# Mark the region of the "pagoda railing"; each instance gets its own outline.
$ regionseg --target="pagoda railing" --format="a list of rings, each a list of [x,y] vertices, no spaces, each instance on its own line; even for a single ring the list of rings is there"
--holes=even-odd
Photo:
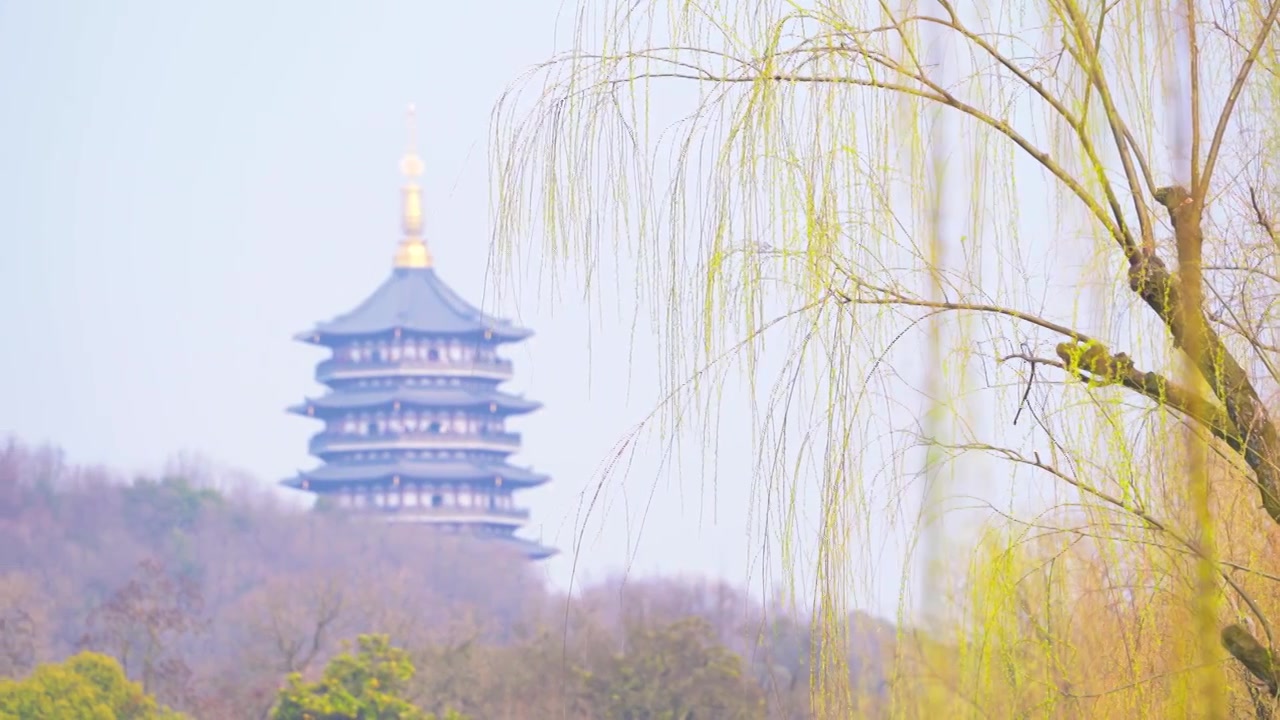
[[[337,379],[399,375],[483,376],[498,379],[509,379],[513,373],[513,366],[510,360],[499,358],[484,360],[468,360],[464,361],[413,359],[357,361],[338,358],[332,358],[317,364],[316,379],[321,382]]]
[[[370,504],[358,505],[344,504],[332,504],[330,511],[343,513],[355,517],[374,517],[400,523],[422,523],[472,525],[489,524],[505,525],[519,527],[530,518],[530,510],[522,508],[445,507],[402,505],[379,506]]]
[[[374,512],[405,516],[419,516],[436,520],[464,519],[469,520],[484,520],[491,517],[505,519],[527,520],[530,516],[529,510],[524,508],[502,508],[446,506],[439,507],[402,505],[403,506],[368,506],[351,509],[367,512]]]
[[[317,455],[328,453],[371,451],[398,449],[469,449],[515,451],[520,448],[521,438],[520,433],[482,433],[392,432],[364,435],[356,434],[323,432],[313,437],[310,443],[310,453]]]

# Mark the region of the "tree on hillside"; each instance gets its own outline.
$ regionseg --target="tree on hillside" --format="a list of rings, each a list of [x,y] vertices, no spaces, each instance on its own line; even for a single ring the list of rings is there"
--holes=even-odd
[[[156,560],[145,560],[139,564],[134,576],[90,613],[86,633],[80,643],[82,647],[105,651],[117,658],[126,671],[138,677],[144,689],[175,705],[190,700],[191,670],[183,657],[174,649],[181,639],[204,628],[202,615],[203,601],[198,588],[189,579],[174,577]]]
[[[324,653],[335,625],[342,616],[347,589],[341,577],[320,576],[303,578],[286,577],[269,579],[251,596],[257,603],[258,612],[247,618],[255,638],[269,640],[268,645],[273,649],[278,669],[286,673],[305,673],[316,659]]]
[[[34,668],[48,653],[50,626],[48,602],[34,578],[22,573],[0,573],[0,677],[11,677],[24,674]]]
[[[271,716],[273,720],[436,720],[435,716],[425,713],[403,697],[408,683],[416,671],[406,652],[391,645],[386,635],[363,635],[358,638],[357,654],[343,654],[334,658],[325,669],[322,679],[314,683],[306,683],[299,673],[291,674]],[[466,720],[463,716],[448,711],[440,720]]]
[[[111,657],[91,652],[83,652],[62,663],[41,665],[28,677],[22,680],[0,679],[0,720],[181,720],[182,716],[158,705],[137,683],[129,681],[120,665]]]
[[[223,503],[223,497],[213,489],[196,487],[183,477],[167,477],[160,480],[140,478],[122,490],[124,516],[132,530],[149,543],[160,544],[171,540],[175,533],[187,533],[192,531],[203,513],[212,507],[220,507]]]
[[[710,624],[700,618],[690,618],[656,627],[633,626],[627,634],[625,649],[594,663],[590,670],[583,670],[584,699],[588,716],[605,720],[698,720],[702,718],[719,718],[725,720],[764,720],[766,706],[760,689],[746,672],[741,658],[718,643]]]
[[[1075,699],[1113,693],[1141,713],[1157,706],[1154,694],[1222,718],[1231,704],[1268,717],[1280,688],[1280,667],[1272,659],[1280,564],[1273,545],[1280,521],[1280,436],[1272,401],[1280,387],[1280,344],[1273,312],[1280,292],[1276,101],[1280,98],[1279,2],[1048,0],[1010,4],[869,2],[627,3],[603,0],[582,8],[574,50],[538,69],[547,80],[531,108],[513,91],[496,114],[500,257],[514,268],[531,225],[546,230],[545,259],[585,268],[596,287],[603,259],[632,250],[643,300],[656,305],[672,423],[719,398],[730,357],[742,356],[754,376],[765,339],[790,331],[789,356],[758,428],[760,480],[773,508],[786,508],[807,461],[820,468],[823,523],[818,559],[819,618],[830,618],[817,643],[815,711],[822,718],[848,715],[847,672],[829,660],[842,644],[847,550],[867,488],[852,458],[879,456],[905,486],[908,449],[919,453],[930,512],[939,508],[946,464],[979,456],[1022,489],[1035,480],[1058,491],[1052,513],[1021,516],[996,498],[1009,552],[1042,533],[1078,545],[1071,583],[1056,574],[1040,607],[1025,603],[1025,581],[975,568],[970,576],[1004,584],[972,588],[956,651],[972,679],[954,694],[965,712],[981,712],[997,677],[1019,678],[1018,663],[992,674],[987,647],[970,639],[1039,628],[1019,650],[1080,681],[1101,664],[1113,669],[1105,684],[1038,683],[1038,694],[1019,691],[1015,714],[1065,708]],[[1092,658],[1068,655],[1068,629],[1044,619],[1097,590],[1128,618]],[[1138,596],[1180,599],[1161,607],[1172,636],[1153,635]],[[695,108],[670,126],[657,125],[665,105],[687,99]],[[946,548],[927,523],[918,531],[936,556]],[[924,344],[923,364],[906,354],[911,340]],[[1226,667],[1238,668],[1241,682],[1223,682]]]

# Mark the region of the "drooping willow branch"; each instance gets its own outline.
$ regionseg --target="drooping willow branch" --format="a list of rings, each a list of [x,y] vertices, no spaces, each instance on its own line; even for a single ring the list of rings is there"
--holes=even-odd
[[[698,48],[644,49],[607,55],[574,54],[571,59],[593,78],[559,87],[569,101],[588,92],[608,93],[617,87],[655,79],[671,78],[726,87],[747,85],[755,92],[770,92],[769,85],[813,85],[864,89],[871,94],[888,93],[953,109],[966,120],[1006,138],[1060,182],[1117,245],[1128,264],[1130,289],[1155,313],[1175,345],[1193,363],[1195,376],[1181,383],[1138,369],[1124,353],[1115,354],[1084,334],[1032,314],[988,304],[930,302],[864,287],[829,295],[840,303],[915,307],[934,312],[955,311],[997,314],[1036,326],[1071,341],[1058,346],[1058,359],[1033,358],[1028,351],[1022,359],[1054,367],[1092,385],[1119,385],[1185,417],[1220,439],[1251,468],[1267,514],[1280,525],[1280,435],[1249,373],[1227,345],[1231,330],[1206,313],[1201,278],[1202,214],[1230,121],[1251,74],[1272,34],[1280,8],[1280,0],[1269,0],[1255,37],[1239,44],[1243,55],[1216,123],[1203,166],[1199,166],[1200,133],[1198,112],[1191,142],[1191,188],[1159,188],[1119,107],[1125,96],[1122,82],[1107,71],[1114,56],[1103,41],[1108,12],[1118,3],[1106,3],[1096,18],[1080,0],[1059,0],[1047,6],[1065,28],[1062,50],[1084,74],[1083,108],[1069,108],[1068,94],[1055,95],[1052,84],[1001,51],[993,38],[965,27],[949,0],[940,0],[943,15],[896,18],[887,1],[878,3],[889,25],[859,30],[829,6],[808,12],[793,4],[781,22],[766,22],[764,45],[749,58]],[[1067,122],[1087,166],[1069,171],[1069,159],[1046,153],[1008,119],[1004,109],[971,102],[951,86],[939,82],[918,59],[910,24],[935,23],[951,29],[980,54],[995,60],[1001,81],[1009,74]],[[1277,684],[1268,649],[1260,666],[1253,650],[1262,647],[1244,632],[1228,627],[1221,642],[1276,694]],[[1165,207],[1173,224],[1179,262],[1176,274],[1154,252],[1148,196]],[[800,28],[803,39],[793,48],[778,48],[789,22],[816,23],[823,29]],[[875,33],[895,34],[902,44],[899,59],[876,47]],[[1115,149],[1125,180],[1108,179],[1100,159]],[[1193,108],[1200,103],[1199,60],[1191,61]],[[1100,104],[1102,125],[1097,131],[1082,119],[1090,117],[1089,103]],[[834,58],[848,65],[825,73],[818,65]],[[702,62],[688,62],[684,52],[703,53]],[[716,26],[732,44],[739,42],[724,25]],[[1275,239],[1268,220],[1258,211],[1260,225]],[[1141,226],[1136,238],[1130,224]],[[1128,199],[1119,191],[1127,183]]]
[[[1012,462],[1036,468],[1089,495],[1140,520],[1154,531],[1165,535],[1198,557],[1203,557],[1203,551],[1193,540],[1172,529],[1168,523],[1154,516],[1150,511],[1130,501],[1119,498],[1054,466],[1044,462],[1037,456],[1029,458],[1012,449],[979,443],[940,446],[960,450],[976,450],[997,454]],[[1271,626],[1266,616],[1254,600],[1221,566],[1218,571],[1225,584],[1229,586],[1247,607],[1263,629],[1269,645],[1273,645]],[[1275,682],[1276,678],[1272,676],[1270,681]]]
[[[910,79],[927,84],[925,89],[900,83],[842,75],[828,75],[775,72],[767,75],[752,73],[731,75],[700,69],[696,72],[681,70],[644,72],[608,80],[609,85],[630,84],[642,80],[679,79],[717,84],[746,84],[771,83],[848,85],[888,91],[939,103],[974,119],[1003,135],[1040,164],[1066,186],[1076,198],[1082,202],[1109,234],[1120,241],[1127,256],[1138,254],[1139,247],[1122,220],[1117,220],[1107,212],[1079,181],[1047,152],[1039,148],[1010,124],[971,104],[965,102],[939,86],[928,87],[928,81],[919,76],[906,76]],[[622,58],[611,57],[616,62]]]

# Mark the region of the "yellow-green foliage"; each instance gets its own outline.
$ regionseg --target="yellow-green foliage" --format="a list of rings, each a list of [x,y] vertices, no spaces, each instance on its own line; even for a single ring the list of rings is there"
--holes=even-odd
[[[179,720],[182,716],[159,706],[154,699],[146,694],[139,684],[129,681],[118,663],[111,657],[91,652],[82,652],[61,663],[40,665],[28,678],[17,680],[0,678],[0,720]]]
[[[839,659],[849,599],[875,581],[853,569],[876,513],[918,497],[909,560],[922,596],[903,590],[904,620],[924,623],[898,665],[889,712],[904,717],[1149,717],[1269,714],[1219,633],[1242,633],[1269,646],[1278,576],[1269,565],[1280,516],[1280,437],[1269,400],[1280,391],[1276,301],[1280,294],[1280,187],[1276,184],[1277,2],[1050,0],[1004,3],[770,0],[684,2],[584,0],[571,51],[538,69],[545,81],[531,107],[516,88],[502,100],[495,119],[499,271],[522,266],[530,233],[544,237],[540,258],[553,268],[580,268],[590,289],[611,269],[653,314],[668,399],[657,420],[663,437],[707,419],[706,448],[714,460],[716,415],[734,369],[745,375],[753,414],[762,541],[811,592],[824,629],[813,642],[813,709],[820,718],[846,718],[868,707]],[[818,498],[818,517],[807,528],[797,507],[803,494]],[[770,393],[756,387],[766,370],[777,373]]]
[[[1152,529],[1110,527],[1084,522],[1080,513],[1063,510],[1020,528],[995,530],[985,537],[967,574],[968,590],[953,603],[958,627],[963,629],[954,646],[934,650],[925,666],[912,667],[911,678],[925,678],[950,691],[923,696],[907,681],[895,696],[896,707],[903,716],[926,717],[938,712],[968,714],[965,704],[997,717],[1179,717],[1200,705],[1195,678],[1199,649],[1191,632],[1196,591],[1194,555],[1171,534]],[[1239,474],[1221,466],[1213,467],[1214,513],[1228,538],[1219,566],[1237,588],[1223,593],[1224,607],[1216,622],[1225,625],[1253,616],[1241,599],[1246,594],[1267,617],[1280,611],[1274,585],[1280,569],[1268,520],[1255,511],[1256,489]],[[1211,661],[1228,668],[1231,681],[1224,686],[1232,716],[1251,716],[1255,709],[1242,673],[1221,649]],[[1252,620],[1243,621],[1261,637],[1267,634]]]
[[[339,655],[328,664],[321,679],[316,682],[306,682],[298,672],[290,675],[271,716],[275,720],[304,720],[376,718],[391,720],[436,720],[435,716],[422,710],[403,697],[408,683],[415,674],[414,666],[406,651],[391,646],[387,635],[362,635],[357,639],[358,653]],[[441,720],[467,720],[462,715],[449,711]]]
[[[597,672],[580,671],[584,700],[600,720],[627,720],[631,718],[685,718],[701,713],[726,720],[764,720],[766,705],[761,689],[744,671],[742,659],[718,643],[709,624],[704,620],[692,618],[654,629],[634,628],[627,634],[627,651],[609,657]]]

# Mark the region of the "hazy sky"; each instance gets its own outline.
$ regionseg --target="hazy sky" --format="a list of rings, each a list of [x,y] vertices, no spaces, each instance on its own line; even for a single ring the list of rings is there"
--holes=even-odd
[[[525,535],[563,549],[545,568],[558,585],[567,583],[575,561],[592,578],[627,566],[641,573],[705,573],[759,585],[759,538],[751,538],[750,460],[741,431],[720,447],[716,486],[661,470],[653,443],[624,484],[614,485],[583,535],[583,502],[618,440],[651,410],[657,397],[653,356],[633,349],[618,323],[596,323],[590,355],[585,349],[592,316],[571,290],[553,303],[528,281],[523,298],[486,301],[486,265],[491,234],[487,155],[490,111],[505,86],[553,51],[559,0],[490,3],[384,2],[70,2],[0,1],[0,288],[0,324],[7,332],[0,360],[0,431],[64,446],[73,462],[99,462],[131,472],[156,472],[175,452],[195,452],[249,473],[266,486],[316,462],[305,450],[318,425],[283,409],[322,390],[311,377],[324,352],[291,340],[292,334],[353,308],[386,278],[399,232],[399,160],[405,144],[405,106],[417,103],[429,239],[439,272],[463,297],[536,330],[534,339],[509,352],[518,370],[510,388],[546,403],[544,410],[515,422],[526,443],[513,461],[553,475],[553,483],[518,497],[534,514]],[[884,585],[884,610],[891,613],[898,589],[892,580]]]

